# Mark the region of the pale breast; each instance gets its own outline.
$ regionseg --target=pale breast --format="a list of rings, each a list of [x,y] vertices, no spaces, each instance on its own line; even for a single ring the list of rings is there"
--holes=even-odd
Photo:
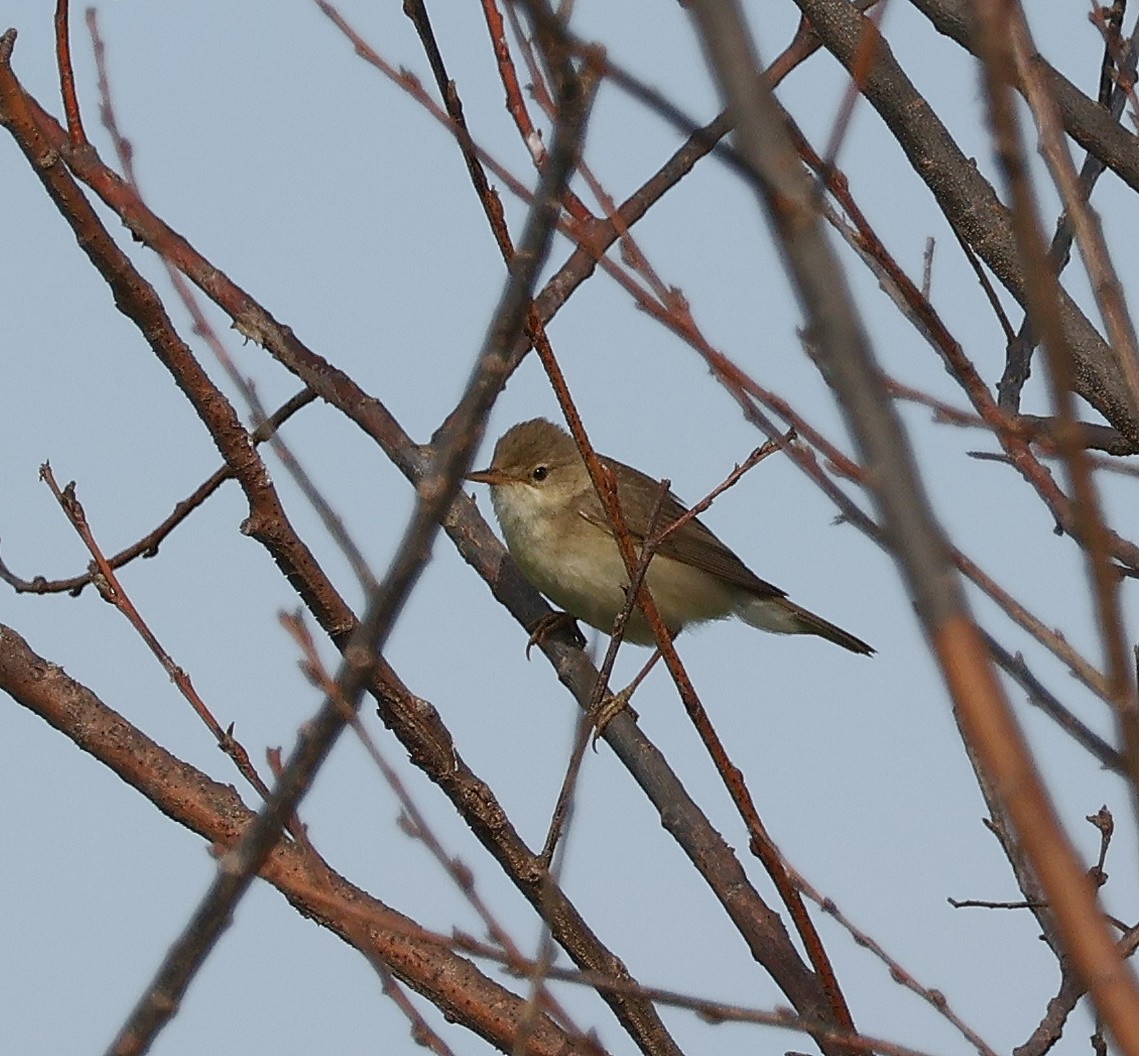
[[[625,603],[628,577],[615,541],[607,531],[581,517],[548,516],[539,490],[523,487],[504,502],[492,491],[492,498],[509,550],[526,579],[560,608],[608,634]],[[656,557],[649,567],[647,582],[666,626],[675,633],[688,624],[723,618],[731,614],[734,600],[730,588],[705,572],[668,558]],[[654,639],[646,620],[635,609],[626,628],[626,639],[637,644],[651,644]]]

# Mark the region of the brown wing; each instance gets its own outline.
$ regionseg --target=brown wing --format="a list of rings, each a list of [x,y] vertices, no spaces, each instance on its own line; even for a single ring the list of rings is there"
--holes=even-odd
[[[785,592],[758,577],[697,518],[692,518],[683,531],[670,534],[659,547],[657,553],[706,571],[760,597],[785,597]],[[643,541],[660,487],[660,482],[614,459],[602,458],[618,479],[618,491],[623,512],[630,532],[638,542]],[[686,513],[688,509],[670,492],[663,500],[656,522],[658,531]],[[592,486],[579,511],[584,518],[608,531],[610,526]]]

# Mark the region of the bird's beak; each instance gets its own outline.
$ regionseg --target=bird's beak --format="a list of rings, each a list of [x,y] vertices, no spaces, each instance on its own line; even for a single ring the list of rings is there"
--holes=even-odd
[[[501,470],[492,467],[482,470],[473,472],[467,475],[465,479],[469,481],[484,483],[490,485],[497,485],[509,483],[514,479]]]

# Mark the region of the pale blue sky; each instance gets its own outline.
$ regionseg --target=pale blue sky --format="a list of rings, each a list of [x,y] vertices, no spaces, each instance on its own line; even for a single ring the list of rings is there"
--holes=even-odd
[[[502,267],[452,140],[406,95],[362,62],[314,3],[118,3],[99,8],[118,111],[150,206],[315,349],[384,401],[414,438],[425,441],[459,394],[502,286]],[[759,574],[880,649],[869,662],[817,641],[764,637],[742,625],[713,626],[680,642],[686,665],[774,837],[794,864],[1000,1050],[1024,1041],[1054,990],[1056,969],[1027,914],[951,910],[945,897],[1016,898],[1007,867],[990,835],[942,690],[891,562],[849,526],[832,526],[833,507],[787,460],[771,458],[718,501],[706,520]],[[74,575],[87,560],[36,471],[48,459],[61,483],[74,479],[96,535],[113,551],[142,535],[217,466],[217,456],[183,398],[112,301],[7,135],[0,145],[4,246],[0,264],[4,383],[0,390],[0,536],[6,561],[21,574]],[[16,1053],[101,1052],[204,891],[214,868],[206,847],[41,722],[5,698],[1,744],[0,1050]],[[439,709],[469,765],[489,780],[525,838],[540,844],[564,765],[575,709],[543,660],[522,661],[525,635],[442,537],[387,651],[408,686]],[[319,705],[275,616],[298,603],[263,551],[238,531],[244,504],[231,484],[124,580],[153,629],[258,763]],[[297,916],[270,887],[256,885],[155,1051],[159,1055],[419,1052],[366,962],[330,934]],[[606,747],[587,757],[564,883],[586,917],[643,982],[761,1007],[783,1004]],[[760,441],[696,355],[598,275],[558,315],[549,331],[596,446],[700,498]],[[799,316],[751,193],[706,161],[634,232],[666,282],[681,287],[710,340],[847,448],[837,410],[795,338]],[[904,409],[941,518],[957,543],[1097,662],[1081,566],[1071,542],[1051,535],[1047,513],[1007,468],[966,458],[986,437],[930,424],[928,413]],[[225,782],[238,780],[137,637],[98,596],[33,598],[2,590],[0,619],[176,754]],[[347,877],[433,929],[478,928],[472,913],[424,852],[397,829],[395,801],[357,745],[344,740],[301,811],[317,846]],[[898,260],[918,278],[926,236],[938,238],[932,298],[989,382],[1003,364],[1003,339],[942,220],[875,115],[861,104],[840,157],[859,201]],[[384,570],[410,511],[409,487],[383,456],[328,407],[313,405],[284,434],[379,571]],[[717,111],[711,84],[679,4],[578,2],[576,27],[703,120]],[[981,168],[992,171],[973,66],[904,2],[890,4],[885,30],[900,60]],[[1120,823],[1108,868],[1114,892],[1134,883],[1136,848],[1124,790],[1043,719],[1021,712],[1089,863],[1099,842],[1080,818],[1108,802]],[[964,1054],[969,1046],[825,920],[821,925],[862,1029],[930,1052]],[[432,15],[476,138],[527,179],[529,165],[504,110],[477,5],[439,4]],[[591,122],[586,156],[615,197],[624,197],[664,161],[678,140],[661,121],[606,86]],[[743,851],[746,839],[662,671],[637,696],[642,725],[731,844]],[[374,721],[374,732],[449,848],[473,868],[480,889],[526,949],[536,948],[538,923],[439,795]],[[847,253],[850,276],[881,359],[901,379],[963,404],[935,357]],[[1097,83],[1100,47],[1082,4],[1031,3],[1040,50],[1087,92]],[[13,64],[27,87],[58,114],[50,4],[11,0],[0,19],[20,30]],[[824,142],[845,83],[833,60],[819,54],[779,91],[816,144]],[[431,78],[400,4],[345,0],[340,9],[388,60]],[[805,1039],[665,1015],[689,1053],[806,1049]],[[982,600],[981,619],[1105,736],[1110,722],[1062,670]],[[525,362],[491,416],[491,435],[522,418],[557,412],[537,362]],[[298,383],[212,316],[268,406],[294,393]],[[73,32],[77,83],[91,138],[109,160],[80,11]],[[1114,246],[1137,245],[1133,207],[1108,174],[1096,194]],[[798,18],[792,4],[758,5],[759,50],[769,60],[789,41]],[[598,1000],[563,989],[580,1020],[618,1054],[633,1050]],[[284,471],[269,462],[296,525],[319,541],[319,527]],[[110,218],[123,246],[165,295],[161,266]],[[425,1008],[458,1054],[487,1049]],[[333,548],[320,555],[354,605],[361,596]],[[1113,481],[1107,498],[1123,527],[1134,497]],[[1057,1052],[1081,1052],[1091,1021],[1083,1015]],[[193,336],[172,295],[168,302],[184,337]],[[516,231],[524,209],[503,192]],[[1034,381],[1025,409],[1045,409]]]

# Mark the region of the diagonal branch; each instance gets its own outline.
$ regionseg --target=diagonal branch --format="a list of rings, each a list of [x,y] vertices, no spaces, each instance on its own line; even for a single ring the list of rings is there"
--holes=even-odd
[[[795,0],[830,52],[850,71],[860,55],[859,45],[864,33],[875,37],[873,57],[860,82],[864,94],[885,122],[916,172],[926,183],[950,224],[980,257],[1021,305],[1027,305],[1029,277],[1018,254],[1010,214],[979,170],[961,150],[903,70],[875,25],[848,4],[837,0]],[[1060,309],[1065,336],[1074,357],[1076,390],[1132,442],[1139,445],[1139,411],[1129,391],[1115,353],[1068,294],[1061,290]],[[1109,123],[1101,108],[1088,102]]]
[[[271,798],[221,864],[215,880],[109,1050],[115,1056],[145,1052],[178,1005],[182,995],[232,918],[232,912],[277,842],[282,823],[298,805],[347,722],[342,702],[355,712],[374,671],[387,637],[426,563],[439,523],[455,496],[482,434],[485,416],[499,390],[509,351],[523,325],[534,282],[547,254],[556,221],[562,186],[569,177],[584,128],[586,109],[576,79],[566,79],[561,88],[559,118],[549,162],[525,228],[518,254],[518,266],[512,270],[462,399],[438,438],[430,467],[419,484],[416,507],[401,544],[385,576],[371,595],[367,612],[350,637],[337,680],[339,695],[325,700],[318,714],[303,726],[296,748],[279,777]]]
[[[526,1001],[478,971],[470,962],[436,943],[423,940],[420,926],[355,886],[290,842],[279,842],[262,865],[260,874],[297,908],[370,958],[384,962],[405,983],[431,999],[438,1007],[503,1051],[509,1051],[528,1013]],[[221,849],[235,846],[256,819],[231,786],[214,781],[152,741],[54,663],[38,656],[13,629],[0,625],[0,688],[64,734],[152,801],[166,815]],[[596,1053],[594,1047],[573,1042],[544,1015],[531,1029],[529,1052],[559,1054],[567,1052]],[[165,775],[162,782],[152,780],[157,771]]]
[[[698,0],[692,5],[712,67],[735,118],[737,145],[762,184],[762,202],[776,231],[808,324],[823,375],[835,391],[861,453],[868,479],[919,616],[954,701],[962,733],[1017,827],[1018,837],[1046,893],[1065,946],[1089,986],[1097,1007],[1126,1054],[1139,1054],[1139,989],[1122,961],[1080,862],[1043,788],[950,564],[947,545],[929,506],[919,474],[838,263],[824,237],[809,184],[784,129],[776,102],[761,83],[747,25],[737,3],[726,0]],[[841,46],[847,51],[855,44],[849,37]],[[801,7],[831,6],[802,2]]]

